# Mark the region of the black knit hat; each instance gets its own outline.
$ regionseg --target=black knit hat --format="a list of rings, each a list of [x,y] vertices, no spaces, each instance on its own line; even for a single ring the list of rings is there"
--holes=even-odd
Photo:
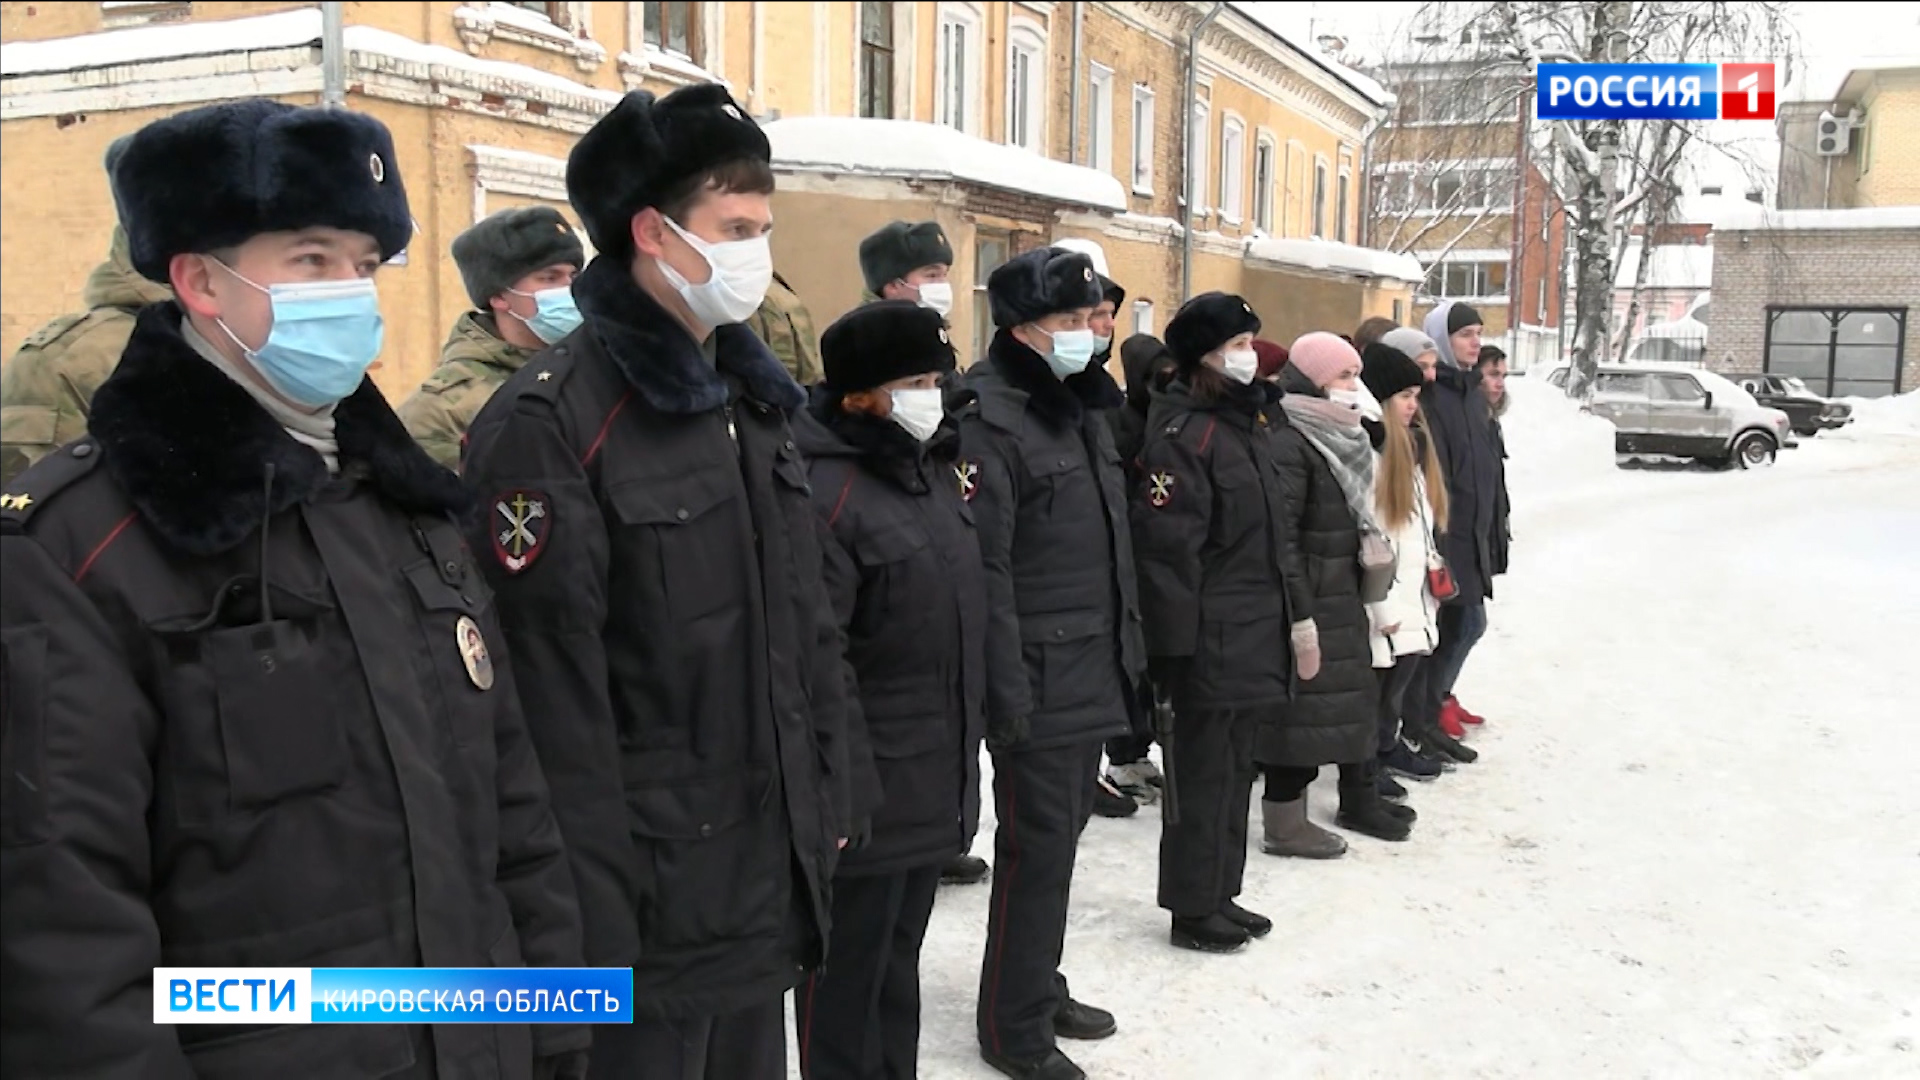
[[[860,267],[868,289],[876,295],[890,282],[902,279],[906,274],[923,267],[935,265],[950,265],[954,262],[953,250],[941,226],[935,220],[913,223],[894,221],[863,239],[859,246]]]
[[[477,309],[487,309],[489,299],[509,288],[526,275],[559,264],[584,266],[584,250],[576,232],[558,211],[548,207],[525,207],[502,210],[483,219],[455,238],[450,249],[471,300]]]
[[[1124,303],[1126,295],[1124,288],[1111,279],[1096,272],[1096,278],[1101,290],[1101,297],[1103,301],[1111,301],[1117,313]]]
[[[1202,358],[1241,333],[1258,333],[1262,323],[1243,297],[1215,291],[1194,297],[1181,307],[1166,327],[1165,340],[1181,369],[1190,370],[1199,364]]]
[[[1463,303],[1456,303],[1449,310],[1447,320],[1447,334],[1452,335],[1467,327],[1485,324],[1482,318],[1475,308]]]
[[[991,314],[996,327],[1005,328],[1015,327],[1057,313],[1097,307],[1102,298],[1097,276],[1088,255],[1047,247],[1028,251],[1014,257],[993,271],[987,280]]]
[[[721,85],[705,83],[682,88],[658,100],[648,91],[631,91],[578,141],[569,155],[566,173],[567,196],[597,250],[622,258],[632,252],[631,222],[634,215],[657,204],[677,186],[697,176],[741,160],[771,161],[767,136]]]
[[[390,133],[383,123],[362,113],[291,106],[264,99],[247,99],[185,111],[154,122],[136,132],[115,161],[112,178],[135,269],[155,282],[168,282],[171,257],[236,246],[261,233],[328,227],[367,234],[377,242],[383,261],[401,252],[412,239],[413,224]]]
[[[1403,390],[1423,387],[1425,380],[1424,372],[1414,360],[1398,349],[1380,342],[1373,342],[1363,351],[1361,380],[1377,400],[1383,403]]]
[[[907,300],[884,300],[854,308],[827,328],[820,340],[825,388],[843,394],[869,390],[892,381],[932,372],[945,372],[955,369],[956,360],[944,318],[937,312]]]

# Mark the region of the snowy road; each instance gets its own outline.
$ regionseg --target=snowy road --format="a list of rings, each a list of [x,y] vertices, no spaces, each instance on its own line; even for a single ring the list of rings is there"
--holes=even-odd
[[[1411,843],[1391,845],[1356,836],[1345,860],[1320,865],[1251,855],[1244,903],[1275,918],[1277,931],[1237,956],[1203,957],[1170,949],[1154,895],[1158,815],[1091,823],[1081,851],[1065,967],[1078,996],[1117,1012],[1121,1034],[1103,1043],[1064,1045],[1093,1078],[1755,1076],[1793,1073],[1847,1077],[1920,1076],[1920,713],[1913,688],[1920,635],[1920,427],[1823,435],[1763,473],[1616,470],[1603,431],[1537,385],[1520,385],[1508,435],[1513,460],[1515,559],[1461,693],[1492,721],[1474,740],[1483,761],[1413,792],[1421,818]],[[922,1076],[993,1077],[974,1052],[973,1007],[988,889],[943,889],[925,951]],[[1316,817],[1330,821],[1334,798],[1330,769],[1313,792]],[[990,824],[975,849],[990,855]]]

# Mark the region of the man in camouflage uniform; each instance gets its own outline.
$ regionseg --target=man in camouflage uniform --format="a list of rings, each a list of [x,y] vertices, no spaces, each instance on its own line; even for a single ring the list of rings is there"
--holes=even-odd
[[[746,324],[763,343],[767,345],[797,383],[805,388],[820,383],[824,377],[817,336],[810,314],[802,301],[783,277],[776,273],[760,307]]]
[[[140,276],[131,264],[125,231],[116,223],[107,260],[92,271],[82,293],[87,310],[57,317],[28,337],[0,374],[0,483],[8,482],[53,450],[86,434],[88,413],[93,393],[111,374],[132,333],[137,312],[144,305],[173,300],[171,289]],[[126,141],[117,140],[105,155],[108,175]]]
[[[450,250],[475,308],[459,317],[443,349],[440,364],[397,411],[410,433],[442,466],[459,471],[463,441],[471,422],[495,390],[534,355],[569,334],[581,321],[570,290],[573,278],[585,261],[583,246],[573,228],[558,211],[544,206],[499,210],[456,237]]]

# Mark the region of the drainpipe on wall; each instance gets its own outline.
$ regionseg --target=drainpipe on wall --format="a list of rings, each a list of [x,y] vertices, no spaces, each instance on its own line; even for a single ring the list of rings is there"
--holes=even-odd
[[[1197,97],[1198,46],[1204,33],[1226,6],[1224,0],[1216,0],[1211,10],[1190,33],[1188,41],[1188,67],[1186,84],[1182,170],[1185,201],[1182,211],[1182,304],[1191,297],[1191,277],[1193,250],[1194,209],[1197,205],[1199,179],[1193,175],[1192,165],[1195,134],[1192,123]]]
[[[1080,79],[1083,33],[1083,4],[1076,2],[1071,5],[1073,10],[1071,46],[1069,94],[1069,162],[1076,165],[1081,164],[1080,149]]]
[[[329,109],[344,109],[346,105],[346,91],[343,4],[338,0],[324,0],[321,4],[322,26],[323,107]]]

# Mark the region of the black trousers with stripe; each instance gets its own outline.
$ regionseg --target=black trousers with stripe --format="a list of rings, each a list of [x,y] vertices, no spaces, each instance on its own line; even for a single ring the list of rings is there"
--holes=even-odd
[[[940,864],[888,874],[869,876],[836,876],[833,889],[831,938],[828,965],[795,989],[795,1014],[801,1074],[805,1080],[912,1080],[917,1074],[917,1051],[920,1029],[919,958],[940,878]]]
[[[994,784],[997,818],[993,883],[977,1013],[977,1029],[982,1048],[997,1054],[1024,1059],[1043,1055],[1056,1045],[1052,1018],[1068,994],[1065,977],[1059,973],[1078,840],[1092,812],[1095,779],[1103,744],[1095,741],[1053,748],[994,753]]]

